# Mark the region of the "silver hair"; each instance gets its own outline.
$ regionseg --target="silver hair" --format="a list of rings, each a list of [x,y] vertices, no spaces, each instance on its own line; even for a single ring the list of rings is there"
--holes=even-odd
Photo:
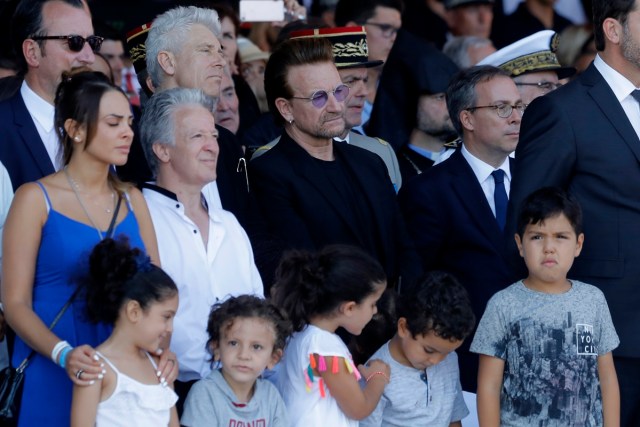
[[[201,106],[212,112],[214,111],[214,100],[199,89],[181,88],[173,88],[155,93],[146,104],[140,123],[140,140],[148,164],[155,178],[158,168],[158,160],[153,150],[153,145],[158,144],[175,146],[175,114],[178,109],[187,106]]]
[[[185,43],[192,25],[202,25],[211,30],[216,37],[220,39],[221,27],[217,11],[210,9],[191,6],[188,7],[178,7],[171,9],[156,17],[153,22],[146,41],[146,62],[147,70],[155,87],[160,87],[166,77],[157,59],[159,52],[164,51],[176,53],[180,51]]]
[[[492,47],[492,41],[486,38],[471,36],[460,36],[458,37],[454,37],[447,41],[443,47],[442,52],[452,60],[461,70],[469,68],[477,64],[472,64],[468,53],[470,47],[479,48],[491,45]]]

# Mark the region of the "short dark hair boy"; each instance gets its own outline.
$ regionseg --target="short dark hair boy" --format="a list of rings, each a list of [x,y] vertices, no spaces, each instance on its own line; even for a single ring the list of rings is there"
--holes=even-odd
[[[471,351],[480,354],[478,382],[478,415],[481,424],[510,426],[547,424],[551,419],[562,425],[618,425],[620,416],[618,384],[611,351],[620,345],[604,295],[598,288],[575,280],[567,280],[567,273],[581,250],[584,239],[582,231],[582,211],[576,199],[559,188],[538,189],[525,199],[521,208],[515,241],[528,269],[528,277],[495,294],[488,303],[471,345]]]
[[[360,426],[402,425],[447,425],[458,422],[469,413],[463,398],[459,377],[458,361],[455,351],[472,331],[475,324],[475,317],[465,288],[451,274],[440,272],[430,272],[414,286],[410,287],[400,296],[397,306],[397,331],[393,338],[379,349],[371,358],[383,360],[391,367],[393,374],[376,409],[368,418],[360,422]]]

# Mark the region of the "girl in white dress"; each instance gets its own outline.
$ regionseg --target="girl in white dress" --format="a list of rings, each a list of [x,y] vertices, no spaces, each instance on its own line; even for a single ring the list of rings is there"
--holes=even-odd
[[[97,348],[97,357],[103,364],[102,380],[88,386],[74,386],[71,419],[71,427],[96,426],[135,426],[140,427],[179,426],[175,404],[177,397],[171,386],[158,374],[156,350],[172,332],[173,320],[178,307],[178,290],[172,279],[158,267],[150,263],[149,257],[137,248],[131,249],[127,240],[105,239],[94,248],[89,259],[89,270],[85,283],[88,320],[115,325],[109,338]]]
[[[284,257],[278,269],[273,295],[274,304],[284,310],[293,324],[294,334],[288,343],[278,371],[277,386],[285,402],[292,426],[307,427],[358,427],[358,421],[368,416],[375,408],[390,377],[390,370],[387,364],[378,360],[370,361],[367,366],[355,367],[348,348],[335,332],[340,326],[351,334],[358,335],[376,312],[376,303],[386,288],[386,278],[381,266],[367,254],[355,247],[340,245],[326,247],[317,253],[293,252]],[[361,378],[366,384],[362,389],[358,382]]]

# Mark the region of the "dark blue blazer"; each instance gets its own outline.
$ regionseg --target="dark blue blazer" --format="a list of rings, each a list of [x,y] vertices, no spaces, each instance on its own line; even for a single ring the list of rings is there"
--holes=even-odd
[[[637,306],[640,301],[640,140],[611,89],[592,63],[584,73],[565,86],[532,102],[523,117],[519,144],[516,151],[516,167],[512,184],[507,228],[514,231],[517,211],[524,198],[533,191],[544,186],[559,186],[573,193],[582,204],[585,240],[582,252],[569,272],[569,276],[597,286],[604,291],[621,344],[614,354],[626,357],[640,357],[640,311]]]
[[[371,239],[377,243],[372,255],[377,258],[386,271],[391,286],[398,276],[403,276],[403,282],[414,279],[419,273],[419,261],[413,249],[397,204],[395,192],[389,180],[387,170],[380,157],[363,149],[343,143],[334,143],[334,150],[355,180],[354,185],[364,197],[369,208],[368,223],[372,224],[369,236],[362,236],[354,215],[341,209],[340,197],[313,158],[283,131],[280,142],[263,155],[251,162],[249,169],[251,189],[260,207],[270,231],[281,238],[287,247],[314,250],[328,244],[354,244],[366,250],[364,241]]]
[[[400,192],[400,205],[409,230],[422,261],[422,265],[425,271],[436,270],[446,271],[454,275],[468,290],[475,315],[480,318],[490,297],[495,293],[514,282],[515,278],[508,263],[505,240],[476,176],[459,149],[449,159],[427,170],[404,185]]]
[[[54,167],[21,96],[19,90],[14,95],[0,103],[0,160],[6,168],[10,177],[14,191],[21,185],[27,182],[32,182],[55,172]]]

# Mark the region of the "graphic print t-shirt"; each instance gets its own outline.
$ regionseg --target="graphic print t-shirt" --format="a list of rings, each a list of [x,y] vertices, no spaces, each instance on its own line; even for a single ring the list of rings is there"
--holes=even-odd
[[[597,367],[597,357],[615,349],[619,343],[605,298],[601,291],[593,286],[573,280],[571,290],[561,294],[546,294],[529,289],[520,281],[495,294],[489,302],[479,325],[471,346],[471,351],[503,359],[505,363],[501,401],[501,426],[533,425],[543,427],[570,426],[603,426],[602,404]]]

